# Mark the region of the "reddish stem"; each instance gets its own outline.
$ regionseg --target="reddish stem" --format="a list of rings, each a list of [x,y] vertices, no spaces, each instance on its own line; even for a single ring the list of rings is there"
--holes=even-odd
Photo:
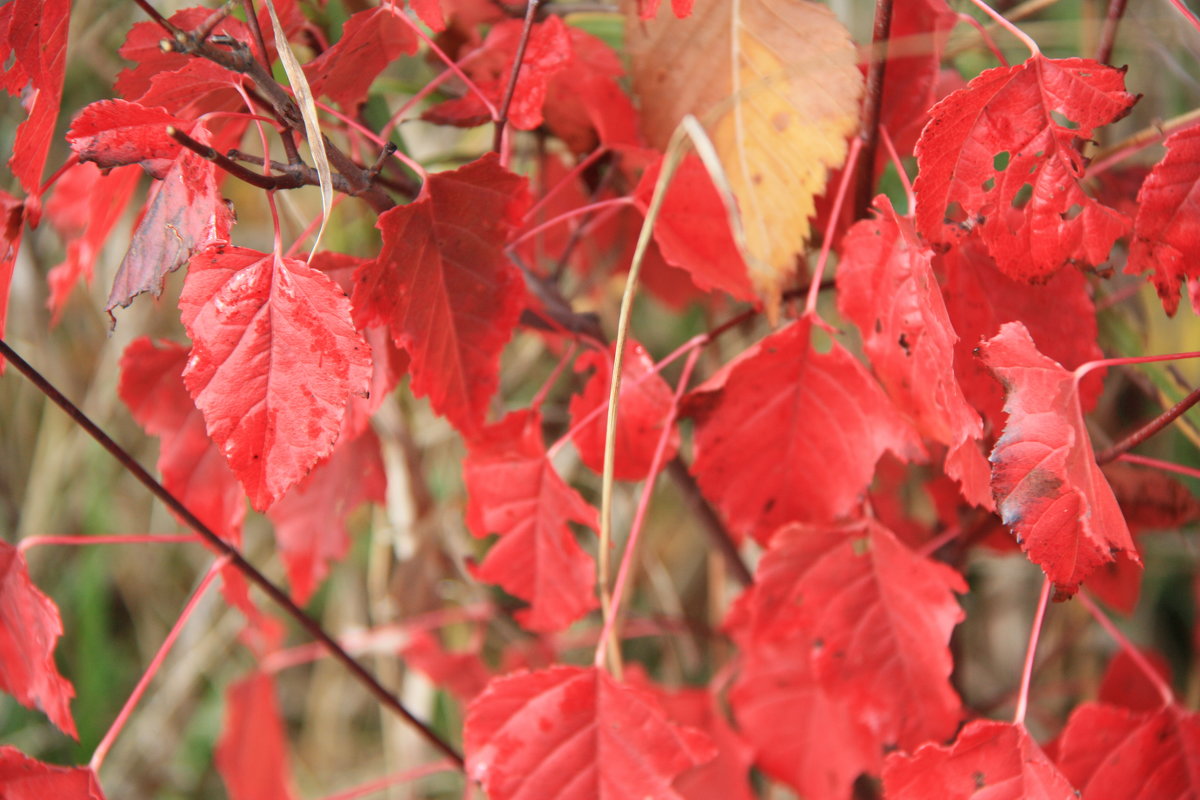
[[[314,639],[322,643],[333,656],[383,705],[404,719],[436,749],[459,764],[463,763],[462,756],[435,731],[410,712],[405,705],[355,659],[315,620],[296,604],[287,593],[277,586],[243,556],[240,551],[215,533],[136,461],[130,454],[110,437],[81,410],[17,353],[7,342],[0,338],[0,356],[6,359],[110,454],[136,479],[180,518],[189,527],[202,537],[208,546],[227,557],[232,565],[264,593]]]
[[[423,765],[391,774],[359,785],[350,789],[325,797],[324,800],[355,800],[381,791],[389,787],[411,782],[435,774],[454,770],[457,766],[448,760],[442,760],[431,764]]]
[[[98,772],[111,747],[173,646],[184,626],[208,588],[229,560],[226,556],[214,562],[193,593],[176,621],[107,732],[95,750],[88,766],[94,772]]]
[[[1124,462],[1160,469],[1193,478],[1200,479],[1200,469],[1192,468],[1148,457],[1130,454],[1122,454],[1119,459]]]
[[[863,141],[863,153],[864,167],[859,171],[854,209],[856,218],[866,216],[874,194],[876,154],[879,140],[879,125],[885,82],[889,45],[888,41],[893,11],[893,0],[876,0],[874,23],[870,58],[862,116],[863,128],[860,137]]]
[[[1110,0],[1104,25],[1102,29],[1096,53],[1095,60],[1103,64],[1109,64],[1112,56],[1118,27],[1126,8],[1127,0]]]
[[[36,535],[23,538],[17,545],[17,549],[23,553],[34,547],[41,546],[82,546],[115,544],[168,543],[196,543],[204,541],[201,537],[191,534],[122,534],[120,535]]]
[[[1171,705],[1175,700],[1174,693],[1161,676],[1148,662],[1138,648],[1134,646],[1097,605],[1086,591],[1081,589],[1076,596],[1093,617],[1130,657],[1158,692],[1166,705]]]
[[[576,217],[611,208],[628,206],[633,207],[635,203],[632,198],[625,196],[596,202],[581,206],[558,215],[524,232],[506,245],[506,249],[513,249],[525,241],[556,225]]]
[[[816,267],[809,286],[805,310],[806,315],[815,314],[818,295],[824,270],[832,244],[832,238],[836,228],[855,166],[863,144],[861,139],[856,137],[851,140],[850,150],[846,160],[843,173],[830,214],[830,219],[826,229]],[[865,169],[871,169],[868,164]]]
[[[1200,401],[1200,387],[1198,387],[1171,408],[1124,439],[1103,451],[1096,456],[1097,463],[1102,465],[1111,462],[1156,434],[1194,406]]]
[[[526,10],[523,27],[515,59],[499,112],[499,118],[496,120],[492,148],[496,153],[501,153],[502,161],[507,161],[501,149],[509,112],[517,84],[520,71],[527,48],[540,0],[528,0]]]
[[[1050,595],[1051,583],[1047,576],[1043,582],[1027,648],[1014,717],[1014,724],[1022,725],[1027,711],[1033,668],[1037,645]]]

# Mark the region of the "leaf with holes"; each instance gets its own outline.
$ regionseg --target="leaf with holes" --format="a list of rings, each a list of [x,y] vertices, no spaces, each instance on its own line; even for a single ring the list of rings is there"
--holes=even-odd
[[[464,737],[467,774],[481,783],[493,800],[626,800],[681,800],[670,784],[683,771],[713,759],[716,749],[702,732],[673,724],[651,695],[613,680],[606,672],[593,668],[559,666],[538,672],[518,673],[494,680],[468,708]]]
[[[530,608],[517,614],[518,621],[531,631],[561,630],[597,605],[594,592],[594,568],[592,560],[578,545],[567,521],[597,529],[597,512],[558,476],[547,456],[542,439],[540,415],[528,410],[512,413],[502,421],[485,429],[468,443],[468,454],[464,464],[464,481],[468,491],[467,524],[472,533],[480,538],[494,532],[501,536],[474,574],[478,579],[495,584],[530,603]]]
[[[208,432],[244,486],[253,506],[260,511],[269,507],[333,450],[351,394],[366,392],[371,370],[369,347],[350,321],[350,302],[329,277],[299,261],[243,248],[219,247],[193,257],[180,300],[182,320],[194,344],[183,379],[207,423]]]
[[[1008,422],[992,453],[992,486],[1000,515],[1031,560],[1040,565],[1055,586],[1057,598],[1069,598],[1093,570],[1123,554],[1137,565],[1141,562],[1112,490],[1096,462],[1080,407],[1076,376],[1039,352],[1023,324],[1016,322],[1003,325],[999,334],[979,346],[984,363],[1005,386]]]
[[[1114,242],[1128,231],[1128,219],[1087,195],[1081,185],[1085,163],[1077,147],[1099,127],[1124,117],[1137,99],[1124,91],[1124,72],[1081,58],[1054,60],[1036,54],[1022,64],[988,70],[936,105],[916,147],[919,172],[914,188],[917,196],[916,226],[930,242],[951,244],[967,229],[976,227],[1002,272],[1016,279],[1042,281],[1070,263],[1088,267],[1104,262]]]

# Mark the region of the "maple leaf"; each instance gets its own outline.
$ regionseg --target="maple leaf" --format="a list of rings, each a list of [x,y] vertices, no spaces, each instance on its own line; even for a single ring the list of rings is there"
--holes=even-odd
[[[696,156],[690,154],[682,161],[669,186],[654,227],[654,236],[664,259],[670,264],[685,271],[698,288],[705,290],[721,290],[739,300],[750,301],[755,298],[747,267],[733,238],[726,209],[706,169]],[[647,213],[662,164],[661,156],[646,168],[632,196],[642,213]]]
[[[380,256],[358,270],[353,295],[354,316],[360,327],[386,322],[397,345],[411,354],[412,391],[418,396],[428,396],[432,407],[468,436],[482,424],[488,403],[498,384],[498,358],[519,316],[525,293],[520,275],[501,250],[509,231],[516,227],[529,202],[525,180],[502,168],[496,155],[491,153],[457,170],[430,175],[420,197],[409,205],[395,207],[380,216],[376,226],[384,233]]]
[[[1074,710],[1060,738],[1057,762],[1063,773],[1080,789],[1087,800],[1180,800],[1197,796],[1200,791],[1200,716],[1173,704],[1145,712],[1086,702]]]
[[[814,673],[809,657],[810,643],[797,639],[767,643],[747,650],[736,682],[729,699],[741,732],[756,750],[756,764],[770,776],[787,784],[804,797],[816,800],[832,800],[849,797],[852,785],[860,773],[878,773],[881,758],[878,744],[867,726],[845,699],[830,693]]]
[[[215,752],[216,766],[224,781],[231,800],[290,800],[296,796],[291,788],[286,737],[276,697],[275,682],[272,676],[264,672],[256,672],[230,686],[227,692],[227,707],[223,731]]]
[[[381,72],[394,60],[402,55],[411,55],[417,53],[418,39],[410,26],[400,19],[401,10],[389,4],[356,12],[349,17],[343,25],[341,38],[331,47],[303,67],[314,95],[325,94],[347,111],[352,111],[365,100],[370,86]]]
[[[237,247],[215,247],[192,258],[179,302],[183,323],[194,343],[183,380],[206,421],[208,432],[245,488],[254,508],[264,511],[332,451],[351,394],[366,391],[371,369],[368,346],[352,324],[348,299],[329,277],[297,260]]]
[[[60,109],[65,72],[69,22],[70,0],[14,0],[0,9],[0,63],[4,70],[0,77],[0,86],[10,95],[20,95],[28,116],[17,129],[13,143],[13,151],[8,163],[27,195],[37,198],[41,192],[40,181],[46,158],[54,136],[54,127]]]
[[[1055,586],[1058,599],[1070,597],[1091,572],[1121,553],[1137,564],[1141,563],[1116,500],[1095,459],[1080,407],[1075,375],[1039,352],[1023,324],[1016,322],[1003,325],[998,335],[979,346],[984,363],[1006,387],[1008,422],[992,453],[992,485],[999,513],[1032,561],[1040,565]]]
[[[1128,219],[1085,194],[1080,185],[1085,163],[1076,146],[1098,127],[1124,117],[1137,99],[1124,91],[1124,71],[1081,58],[1054,60],[1036,54],[1022,64],[988,70],[934,107],[916,148],[919,171],[914,187],[917,197],[916,221],[918,229],[930,242],[950,244],[961,234],[961,226],[976,227],[1001,271],[1013,278],[1031,281],[1045,280],[1070,262],[1088,267],[1105,261],[1114,242],[1128,230]]]
[[[184,385],[183,374],[188,359],[188,348],[166,341],[157,344],[147,337],[141,337],[128,344],[120,360],[121,376],[117,391],[134,418],[148,434],[160,437],[160,453],[157,465],[164,487],[213,531],[229,541],[239,542],[245,512],[244,495],[236,477],[207,434],[204,420]]]
[[[1126,269],[1127,273],[1136,274],[1154,270],[1153,281],[1167,314],[1173,317],[1178,307],[1181,282],[1200,278],[1200,192],[1200,127],[1192,127],[1174,133],[1163,142],[1168,151],[1162,161],[1155,165],[1142,184],[1137,196],[1137,209]]]
[[[468,708],[464,737],[467,774],[482,784],[492,800],[619,800],[635,797],[647,800],[679,800],[670,783],[680,772],[714,758],[716,749],[702,732],[672,724],[652,696],[630,686],[617,683],[606,672],[593,668],[557,666],[538,672],[521,672],[496,679]]]
[[[662,431],[663,424],[674,403],[673,391],[654,369],[654,363],[641,344],[631,339],[627,343],[618,403],[619,410],[615,453],[614,476],[620,480],[641,480],[647,477]],[[570,412],[573,428],[595,409],[606,407],[590,422],[574,431],[572,438],[584,463],[596,472],[602,472],[607,428],[606,415],[615,349],[613,344],[608,352],[590,351],[576,359],[575,367],[578,372],[594,367],[595,372],[585,385],[583,391],[571,399]],[[674,427],[669,435],[663,463],[674,457],[679,445],[680,436]]]
[[[2,787],[4,800],[45,800],[50,797],[59,800],[106,800],[96,776],[91,768],[79,767],[64,767],[44,763],[28,757],[13,746],[0,746],[0,787]]]
[[[868,520],[834,526],[788,525],[774,535],[756,573],[754,586],[740,598],[728,624],[736,631],[745,630],[751,647],[764,641],[798,638],[809,644],[814,673],[830,692],[843,699],[876,740],[881,754],[897,746],[909,750],[928,740],[940,740],[953,733],[961,717],[961,703],[948,680],[954,664],[949,648],[950,632],[965,617],[953,595],[968,590],[963,578],[947,566],[916,555],[882,525]]]
[[[921,434],[950,448],[944,464],[947,474],[961,484],[964,497],[976,505],[992,509],[987,467],[977,445],[983,434],[981,418],[966,401],[953,370],[955,334],[931,265],[933,253],[920,241],[909,220],[899,217],[885,195],[876,199],[877,218],[856,223],[843,240],[837,275],[837,299],[839,311],[856,324],[863,335],[865,353],[895,404],[913,418]]]
[[[639,20],[633,13],[626,13],[626,40],[632,63],[631,73],[642,114],[643,131],[651,145],[664,150],[678,123],[689,113],[702,120],[725,169],[740,215],[751,282],[774,317],[782,291],[795,280],[798,255],[804,252],[810,232],[809,219],[815,211],[815,197],[825,189],[828,172],[841,166],[847,154],[847,140],[858,128],[863,80],[854,43],[833,12],[820,3],[791,0],[699,0],[688,19],[674,19],[666,15],[652,21]]]
[[[526,47],[509,107],[509,123],[519,130],[532,130],[543,123],[542,109],[546,100],[549,79],[566,66],[571,58],[571,40],[565,24],[555,15],[542,22],[534,23]],[[506,20],[493,26],[479,49],[472,51],[470,61],[463,64],[463,70],[497,110],[501,106],[515,64],[524,26],[521,20]],[[422,117],[433,122],[471,127],[491,120],[491,114],[478,95],[471,91],[460,98],[443,102],[424,112]]]
[[[271,507],[267,514],[275,527],[276,540],[287,570],[293,598],[299,604],[305,604],[328,573],[329,564],[344,557],[350,545],[346,519],[355,508],[367,502],[384,503],[387,486],[379,441],[375,433],[368,428],[353,441],[340,439],[329,459],[318,465],[299,483],[293,487]]]
[[[548,458],[542,438],[540,416],[532,410],[514,412],[469,441],[463,468],[468,497],[467,525],[478,538],[494,532],[501,535],[481,565],[472,571],[477,579],[502,586],[506,591],[529,602],[532,607],[517,614],[517,620],[530,631],[550,631],[564,628],[597,605],[594,592],[594,566],[590,557],[579,547],[567,521],[598,529],[597,512],[559,477]]]
[[[141,170],[134,168],[117,168],[103,175],[95,164],[85,163],[72,166],[56,182],[53,194],[45,206],[45,214],[66,243],[66,255],[64,261],[50,270],[47,277],[50,290],[47,306],[52,312],[52,326],[58,323],[71,291],[82,277],[90,285],[94,265],[114,226],[118,223],[136,188]]]
[[[233,219],[232,211],[219,195],[217,166],[191,150],[183,149],[160,183],[155,184],[146,202],[145,210],[116,276],[106,306],[110,316],[117,306],[127,307],[138,294],[148,291],[157,297],[161,294],[166,276],[187,262],[192,255],[211,245],[228,242]],[[198,124],[192,133],[200,143],[209,143],[208,133]]]
[[[687,404],[696,420],[693,472],[704,495],[720,509],[735,535],[749,534],[764,545],[778,528],[791,521],[826,522],[850,513],[869,485],[877,459],[887,450],[907,459],[923,454],[915,433],[866,370],[836,342],[826,354],[815,351],[810,340],[812,321],[806,317],[768,336],[729,363],[715,376],[691,393]]]
[[[14,547],[0,540],[0,690],[6,692],[27,708],[39,707],[58,728],[74,738],[78,737],[69,706],[74,690],[70,682],[61,676],[55,663],[53,653],[57,639],[62,635],[62,623],[56,605],[31,582],[24,556]]]
[[[895,753],[888,757],[883,770],[884,791],[889,800],[925,800],[934,797],[944,800],[1060,800],[1077,796],[1069,782],[1049,760],[1022,725],[977,719],[965,726],[951,747],[926,744],[912,754]]]
[[[976,236],[961,239],[957,246],[935,258],[934,265],[941,275],[943,296],[950,319],[960,338],[955,346],[954,368],[964,395],[994,431],[1002,426],[1003,389],[973,352],[980,341],[995,336],[1005,322],[1022,321],[1041,351],[1069,369],[1105,357],[1097,342],[1096,314],[1086,277],[1077,270],[1061,270],[1043,284],[1033,285],[1007,277],[999,270]],[[1103,387],[1103,369],[1090,371],[1080,384],[1080,399],[1085,412],[1093,407]]]
[[[75,117],[67,134],[67,139],[80,161],[94,163],[102,169],[135,164],[140,164],[146,172],[161,181],[178,157],[182,147],[166,132],[170,126],[186,132],[191,130],[191,124],[157,107],[152,108],[122,100],[103,100],[88,105]]]

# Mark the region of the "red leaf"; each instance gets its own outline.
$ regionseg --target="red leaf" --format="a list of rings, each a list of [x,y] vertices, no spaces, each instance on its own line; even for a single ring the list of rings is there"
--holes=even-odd
[[[746,655],[730,700],[741,731],[756,750],[756,763],[770,776],[785,783],[810,800],[843,800],[851,795],[851,787],[859,774],[879,772],[880,748],[868,728],[843,699],[830,694],[814,674],[809,658],[809,643],[797,640],[751,648]]]
[[[408,5],[417,15],[420,20],[432,30],[439,33],[446,29],[446,24],[441,5],[440,0],[408,0]]]
[[[1059,740],[1058,764],[1064,774],[1078,786],[1087,800],[1182,800],[1200,795],[1200,716],[1174,705],[1146,713],[1086,702],[1074,710]]]
[[[410,26],[400,19],[402,12],[399,8],[386,4],[378,7],[359,11],[351,15],[344,24],[341,37],[334,45],[303,67],[315,95],[325,94],[347,111],[353,111],[366,99],[369,88],[381,72],[394,60],[402,55],[416,54],[419,41]]]
[[[0,540],[0,689],[10,694],[26,708],[40,708],[58,728],[74,738],[78,737],[69,706],[74,690],[70,682],[59,674],[53,655],[56,641],[62,634],[61,618],[53,601],[36,588],[30,578],[24,557],[16,548]]]
[[[878,459],[886,450],[908,459],[922,454],[916,435],[866,370],[835,341],[829,353],[816,353],[810,342],[811,321],[805,318],[770,335],[740,355],[689,396],[696,420],[694,473],[705,496],[720,509],[731,529],[739,536],[749,534],[764,545],[778,528],[791,521],[828,522],[850,513],[866,491]]]
[[[1122,461],[1115,461],[1104,465],[1103,472],[1113,490],[1128,525],[1134,531],[1175,529],[1200,519],[1200,500],[1178,479],[1162,471],[1138,466]]]
[[[0,189],[0,338],[5,332],[9,294],[16,260],[24,228],[25,207],[23,203]],[[3,374],[7,361],[0,357],[0,374]]]
[[[1037,54],[1018,66],[989,69],[933,108],[916,150],[920,172],[915,185],[918,201],[916,217],[919,230],[929,241],[950,243],[961,235],[956,225],[976,226],[1002,272],[1016,279],[1043,280],[1071,262],[1087,267],[1104,262],[1115,240],[1127,232],[1128,219],[1085,195],[1080,185],[1085,163],[1075,144],[1090,137],[1096,128],[1124,117],[1136,99],[1124,91],[1124,72],[1083,58],[1052,60]],[[1027,185],[1033,190],[1026,201],[1021,190]]]
[[[384,233],[380,257],[364,265],[357,274],[352,302],[359,327],[386,322],[397,345],[411,354],[412,390],[418,396],[428,396],[435,411],[447,417],[459,430],[469,435],[482,424],[488,403],[498,384],[498,358],[519,316],[524,296],[523,280],[501,250],[506,237],[518,223],[528,204],[526,181],[502,168],[495,154],[490,154],[455,171],[431,175],[420,197],[410,205],[393,208],[380,216],[376,226]]]
[[[654,228],[654,236],[665,260],[670,264],[686,271],[698,287],[704,290],[722,290],[736,299],[750,302],[757,299],[750,282],[748,270],[733,239],[726,208],[704,166],[697,157],[689,156],[682,161],[670,184]],[[632,197],[643,214],[647,213],[654,188],[661,170],[662,160],[660,156],[645,171]]]
[[[1109,662],[1099,688],[1097,698],[1100,703],[1120,707],[1139,712],[1155,712],[1163,706],[1163,696],[1125,649],[1120,649]],[[1142,650],[1141,655],[1169,687],[1172,681],[1170,665],[1158,651]]]
[[[922,435],[950,448],[944,471],[961,484],[964,497],[977,506],[992,509],[987,466],[978,448],[983,426],[979,416],[966,401],[953,370],[956,336],[931,267],[932,251],[921,243],[909,220],[898,216],[885,195],[875,199],[879,214],[875,219],[857,222],[844,237],[837,275],[838,309],[862,331],[866,355],[896,405],[912,417]]]
[[[1032,561],[1040,565],[1055,586],[1058,598],[1070,597],[1093,570],[1122,553],[1135,563],[1141,563],[1116,500],[1095,459],[1080,407],[1075,376],[1038,351],[1023,324],[1006,322],[997,336],[979,346],[985,363],[1006,387],[1008,422],[992,453],[993,472],[992,485],[1000,515]]]
[[[257,672],[231,686],[227,693],[227,707],[223,731],[215,753],[216,766],[224,781],[231,800],[290,800],[295,796],[292,790],[286,737],[275,694],[274,679],[268,673]]]
[[[571,56],[564,69],[550,78],[543,110],[547,127],[576,154],[590,153],[600,145],[612,147],[641,145],[638,117],[630,99],[619,83],[625,76],[619,56],[602,40],[575,27],[568,26]]]
[[[528,40],[509,108],[508,123],[519,130],[532,130],[542,124],[548,85],[550,78],[564,68],[571,58],[571,40],[565,24],[555,15],[543,22],[535,23]],[[494,25],[480,48],[470,53],[471,60],[463,65],[464,70],[495,108],[500,108],[509,83],[523,31],[523,21],[507,20]],[[425,112],[423,118],[437,123],[467,126],[482,124],[492,118],[478,94],[471,92],[460,98],[441,103]]]
[[[121,218],[137,184],[141,171],[135,168],[118,168],[105,175],[93,164],[79,164],[68,169],[56,183],[51,197],[45,206],[46,215],[68,245],[65,261],[51,269],[47,277],[51,291],[46,305],[52,312],[52,325],[58,322],[71,291],[82,277],[90,285],[94,265],[113,228]]]
[[[254,508],[264,511],[333,450],[351,393],[365,392],[371,371],[368,346],[351,322],[349,300],[330,278],[299,261],[242,248],[217,247],[192,258],[180,300],[181,317],[194,345],[183,379],[207,423],[208,432],[244,486]]]
[[[941,800],[1061,800],[1077,796],[1068,781],[1048,759],[1023,726],[979,719],[967,725],[950,747],[927,744],[912,754],[895,753],[887,759],[883,772],[884,791],[888,800],[926,800],[935,797]]]
[[[530,631],[561,630],[597,605],[594,593],[594,568],[592,560],[579,546],[567,523],[571,521],[596,529],[598,525],[597,512],[559,477],[546,455],[538,414],[527,410],[508,415],[504,420],[487,428],[468,444],[468,454],[464,464],[464,479],[468,493],[467,524],[473,535],[501,534],[481,566],[473,571],[477,579],[496,584],[531,604],[531,608],[516,615],[519,622]]]
[[[961,576],[948,567],[915,554],[878,523],[868,520],[827,527],[791,525],[776,532],[757,570],[754,585],[738,602],[730,624],[746,630],[749,644],[797,637],[811,648],[800,656],[811,659],[815,675],[829,692],[842,699],[877,741],[880,754],[897,746],[909,750],[928,740],[941,740],[953,733],[962,716],[961,703],[948,680],[954,664],[949,648],[950,632],[965,617],[953,595],[968,590]]]
[[[630,339],[627,346],[619,397],[614,476],[618,479],[636,481],[647,477],[667,417],[674,403],[673,392],[659,374],[654,371],[654,363],[642,345]],[[588,351],[576,360],[575,367],[579,372],[594,367],[594,372],[581,393],[572,398],[570,408],[572,428],[595,409],[604,408],[591,422],[576,431],[572,438],[584,463],[596,472],[602,472],[607,428],[606,417],[615,348],[614,344],[607,352]],[[669,435],[663,463],[675,456],[681,438],[674,428]]]
[[[154,185],[146,203],[146,208],[119,269],[106,305],[109,315],[118,306],[127,307],[138,294],[149,291],[156,297],[161,295],[166,275],[186,263],[192,255],[211,245],[228,242],[234,214],[219,195],[217,166],[190,150],[182,150],[162,181]],[[207,131],[198,125],[193,132],[194,138],[203,143],[208,143]]]
[[[27,195],[38,197],[41,191],[40,182],[47,154],[54,137],[54,129],[61,103],[65,71],[65,56],[67,52],[70,0],[13,0],[0,14],[0,63],[5,71],[0,78],[0,86],[11,95],[20,95],[28,116],[17,129],[13,143],[13,151],[8,163]]]
[[[1041,351],[1069,369],[1105,357],[1097,343],[1096,316],[1086,278],[1077,270],[1062,270],[1040,286],[1012,280],[999,271],[976,237],[971,236],[933,262],[943,277],[943,295],[951,321],[960,338],[955,347],[954,368],[967,401],[979,411],[992,430],[999,430],[1002,425],[1003,389],[973,352],[980,341],[996,335],[1005,322],[1020,321],[1026,325]],[[1081,382],[1080,393],[1085,412],[1093,406],[1102,389],[1103,370],[1094,370]]]
[[[164,486],[215,533],[232,542],[239,542],[245,512],[244,495],[236,477],[207,434],[204,420],[187,391],[182,378],[189,351],[184,346],[168,342],[157,345],[146,336],[130,342],[120,360],[121,376],[118,392],[134,418],[146,432],[161,439],[158,467]]]
[[[175,117],[161,108],[150,108],[122,100],[102,100],[87,106],[75,117],[66,138],[81,162],[92,162],[103,169],[134,164],[141,164],[146,172],[158,179],[163,179],[183,148],[166,132],[170,126],[188,132],[192,124]]]
[[[209,61],[193,59],[173,71],[155,73],[150,79],[149,88],[137,98],[140,104],[146,106],[160,106],[174,113],[190,118],[217,111],[236,111],[243,106],[244,102],[236,90],[241,84],[240,76]],[[230,120],[222,129],[222,141],[236,142],[246,120]],[[224,135],[227,131],[239,132],[227,139]]]
[[[702,732],[672,724],[650,694],[616,682],[602,670],[559,666],[536,673],[521,672],[495,680],[469,707],[464,734],[467,774],[482,784],[493,800],[626,800],[679,800],[670,783],[677,774],[711,759],[716,751]]]
[[[928,120],[928,111],[941,96],[941,64],[946,43],[959,18],[945,0],[895,0],[889,30],[888,75],[884,85],[880,109],[881,123],[886,127],[900,156],[910,154],[921,131]]]
[[[88,767],[64,767],[48,764],[29,758],[12,746],[0,746],[0,796],[7,800],[100,800],[106,800],[94,772]]]
[[[141,102],[157,76],[164,76],[159,79],[170,83],[172,74],[182,70],[186,72],[189,64],[196,63],[194,57],[162,48],[160,43],[165,37],[164,29],[157,21],[145,21],[132,25],[119,54],[125,59],[138,63],[137,67],[125,69],[117,77],[114,88],[125,100]],[[213,13],[211,8],[193,7],[180,10],[169,17],[169,22],[180,30],[191,31],[204,23]],[[213,30],[213,34],[224,34],[239,42],[250,42],[253,37],[245,23],[235,17],[226,15]],[[227,85],[241,84],[240,76],[214,64],[202,70],[211,75],[216,69],[228,76]],[[174,107],[167,105],[169,111],[179,113],[184,106]],[[185,106],[199,99],[194,95],[185,102]],[[271,36],[271,27],[266,25],[265,35]],[[161,105],[155,101],[146,105]]]
[[[1137,209],[1126,272],[1132,274],[1154,270],[1153,281],[1167,314],[1173,316],[1178,307],[1181,282],[1200,277],[1200,149],[1200,126],[1177,131],[1165,140],[1167,155],[1151,171],[1143,183],[1137,197]]]
[[[415,668],[437,685],[445,689],[463,702],[468,702],[485,690],[491,675],[478,652],[473,650],[450,652],[445,649],[435,635],[421,629],[410,629],[408,642],[401,648],[400,653],[406,667]]]
[[[268,515],[274,525],[277,542],[286,567],[293,598],[298,604],[305,604],[328,573],[329,564],[344,557],[350,545],[346,519],[355,508],[367,502],[384,503],[387,486],[379,440],[368,427],[362,435],[351,441],[339,441],[330,458],[319,465],[270,508]]]

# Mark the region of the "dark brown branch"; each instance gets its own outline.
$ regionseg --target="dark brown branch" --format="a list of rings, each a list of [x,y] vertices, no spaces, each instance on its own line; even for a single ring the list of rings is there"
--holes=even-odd
[[[251,170],[217,151],[210,146],[197,141],[182,131],[169,125],[166,132],[177,142],[215,164],[236,178],[256,187],[271,191],[294,188],[317,182],[315,173],[311,182],[297,173],[274,175],[268,175]]]
[[[1127,0],[1110,0],[1105,21],[1101,33],[1096,53],[1096,61],[1103,64],[1109,64],[1111,60],[1118,28],[1125,11]]]
[[[722,554],[734,578],[744,587],[753,584],[753,575],[742,560],[739,550],[728,530],[716,512],[702,495],[697,484],[688,471],[687,467],[678,456],[668,463],[666,470],[700,520],[710,540]]]
[[[242,0],[243,9],[252,35],[259,49],[258,57],[267,70],[271,70],[267,47],[252,0]],[[292,132],[287,126],[283,125],[284,130],[280,135],[281,141],[290,164],[302,163]],[[285,121],[276,114],[277,119],[281,124]],[[277,41],[276,46],[281,46]]]
[[[875,183],[875,168],[879,137],[879,125],[889,48],[888,39],[890,32],[893,7],[893,0],[876,0],[873,37],[862,116],[862,134],[863,146],[856,186],[854,216],[858,218],[866,215],[874,195]]]
[[[1160,431],[1198,403],[1200,399],[1200,386],[1192,391],[1174,406],[1128,436],[1124,439],[1103,451],[1096,456],[1097,463],[1102,465],[1110,462],[1142,443]]]
[[[231,3],[227,2],[212,13],[192,34],[200,41],[206,40],[220,23],[228,16],[231,10]]]
[[[169,34],[173,36],[179,32],[177,28],[157,11],[147,0],[134,0],[137,5],[150,16],[152,20],[158,24]]]
[[[388,690],[309,615],[244,557],[241,552],[212,531],[154,478],[123,448],[119,445],[4,341],[0,338],[0,355],[7,360],[107,451],[132,475],[220,554],[228,558],[231,565],[257,586],[315,640],[323,644],[332,657],[343,664],[356,679],[381,703],[411,724],[429,744],[462,768],[464,758],[435,731],[411,713],[395,695]]]
[[[504,129],[507,123],[508,115],[518,80],[519,75],[539,5],[541,0],[528,0],[523,28],[511,74],[504,94],[494,132],[493,151],[500,152]]]

